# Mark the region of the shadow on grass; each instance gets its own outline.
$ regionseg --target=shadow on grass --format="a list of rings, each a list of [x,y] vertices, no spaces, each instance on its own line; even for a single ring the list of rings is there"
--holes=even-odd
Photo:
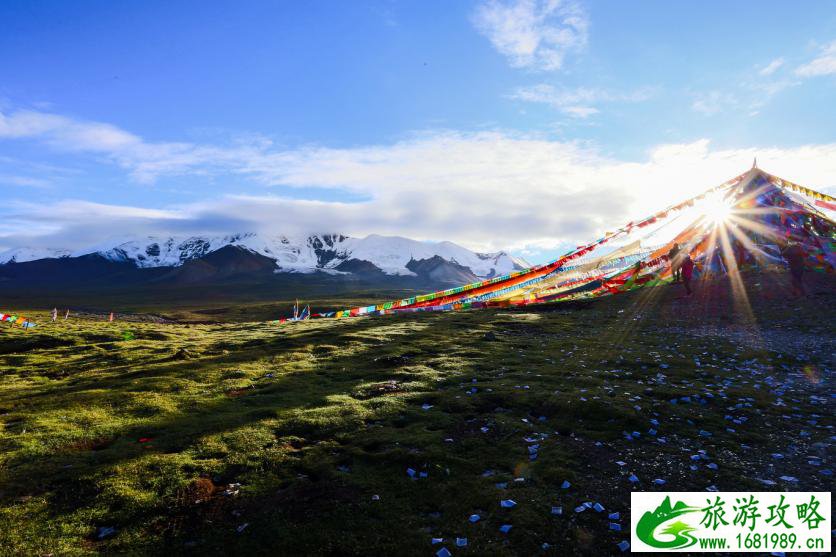
[[[70,514],[93,505],[99,493],[96,484],[108,470],[125,462],[152,454],[172,454],[188,450],[198,438],[237,429],[262,420],[278,420],[275,430],[279,436],[299,436],[313,442],[363,426],[364,422],[378,420],[391,413],[391,405],[380,406],[364,405],[370,411],[361,417],[346,416],[342,423],[323,428],[298,416],[299,412],[331,406],[330,397],[349,394],[368,380],[382,381],[396,374],[402,355],[408,351],[408,362],[413,365],[434,356],[434,350],[426,353],[411,346],[414,341],[437,346],[449,333],[448,327],[434,335],[430,329],[449,316],[435,315],[416,319],[359,320],[336,332],[342,339],[383,334],[397,325],[421,325],[416,331],[398,335],[397,342],[366,343],[345,357],[332,351],[324,365],[317,362],[310,371],[279,374],[234,397],[225,396],[208,404],[201,404],[190,411],[149,423],[113,430],[112,439],[81,454],[59,450],[33,461],[25,457],[13,457],[7,462],[8,498],[45,491],[49,492],[49,514],[53,517]],[[25,401],[27,412],[36,414],[39,405],[54,406],[56,398],[63,407],[93,403],[102,396],[102,389],[117,394],[126,389],[136,390],[142,383],[160,378],[173,379],[191,378],[202,369],[208,370],[262,359],[278,352],[286,353],[334,341],[334,329],[290,331],[274,339],[229,345],[230,353],[184,361],[142,361],[114,367],[103,374],[73,380],[71,385],[40,386],[19,392],[18,401]],[[135,522],[148,517],[122,516],[122,521]],[[136,441],[141,438],[152,438],[151,448]],[[150,365],[152,369],[133,369],[139,365]],[[222,475],[234,477],[234,470]],[[391,357],[374,361],[375,356]]]

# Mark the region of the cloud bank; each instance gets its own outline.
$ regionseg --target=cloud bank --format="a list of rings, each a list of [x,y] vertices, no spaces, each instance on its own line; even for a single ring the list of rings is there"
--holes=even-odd
[[[451,240],[478,250],[541,248],[593,239],[602,232],[693,195],[747,169],[755,155],[766,170],[814,188],[828,189],[836,172],[836,144],[809,145],[790,149],[768,148],[712,149],[708,140],[654,147],[643,161],[623,161],[608,157],[588,145],[502,131],[467,133],[447,131],[426,132],[389,144],[340,149],[315,146],[281,150],[263,139],[246,144],[212,145],[172,142],[150,142],[112,125],[29,111],[0,115],[0,139],[36,141],[52,148],[103,158],[126,170],[126,187],[153,189],[155,180],[175,181],[179,175],[205,176],[238,184],[249,183],[246,191],[167,207],[129,207],[69,198],[46,205],[7,201],[6,217],[0,225],[0,248],[27,246],[76,249],[113,236],[147,234],[220,234],[249,231],[290,234],[313,232],[340,232],[359,236],[373,233],[399,235],[428,240]],[[357,202],[339,202],[323,196],[300,199],[271,195],[271,186],[298,188],[330,188],[355,194]]]

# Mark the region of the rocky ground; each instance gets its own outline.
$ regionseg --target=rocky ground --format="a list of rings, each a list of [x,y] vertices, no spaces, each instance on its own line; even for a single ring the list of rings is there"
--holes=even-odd
[[[790,298],[784,274],[745,274],[740,287],[726,281],[698,284],[694,296],[686,298],[678,285],[638,291],[589,303],[560,304],[537,310],[424,314],[296,323],[279,327],[260,322],[199,324],[105,320],[91,315],[49,324],[45,312],[35,313],[42,326],[30,331],[2,329],[0,337],[0,546],[10,554],[73,555],[120,553],[335,555],[433,555],[445,548],[453,555],[619,555],[629,537],[630,491],[833,490],[834,401],[834,277],[809,276],[810,297]]]

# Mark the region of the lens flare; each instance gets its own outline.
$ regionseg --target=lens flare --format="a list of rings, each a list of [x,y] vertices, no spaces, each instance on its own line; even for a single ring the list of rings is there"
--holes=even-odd
[[[716,224],[724,223],[731,213],[731,203],[721,195],[716,195],[711,197],[706,198],[703,204],[702,211],[706,217]]]

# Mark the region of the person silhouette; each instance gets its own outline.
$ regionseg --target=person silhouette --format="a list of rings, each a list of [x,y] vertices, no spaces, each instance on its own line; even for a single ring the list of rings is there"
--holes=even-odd
[[[672,247],[669,251],[667,255],[671,266],[671,273],[673,282],[679,282],[681,279],[681,275],[680,260],[679,256],[680,248],[679,244],[675,242]]]
[[[688,296],[692,295],[691,282],[694,266],[694,262],[689,253],[686,253],[683,258],[680,266],[681,270],[682,281],[685,287]]]

